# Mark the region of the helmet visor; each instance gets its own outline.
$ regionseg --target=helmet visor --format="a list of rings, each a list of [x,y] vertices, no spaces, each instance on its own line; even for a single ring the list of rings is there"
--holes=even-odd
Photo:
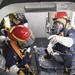
[[[24,42],[18,41],[18,46],[22,49],[30,46],[34,43],[35,39],[35,38],[32,32],[31,31],[31,36]]]

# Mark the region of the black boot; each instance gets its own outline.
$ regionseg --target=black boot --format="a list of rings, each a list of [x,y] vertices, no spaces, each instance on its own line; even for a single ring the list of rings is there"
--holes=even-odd
[[[50,55],[44,55],[44,58],[48,60],[52,60],[52,56]]]
[[[52,57],[47,51],[47,49],[45,49],[46,55],[44,55],[44,58],[47,59],[52,59]]]
[[[70,75],[71,71],[71,68],[65,68],[64,73],[63,71],[62,75]]]

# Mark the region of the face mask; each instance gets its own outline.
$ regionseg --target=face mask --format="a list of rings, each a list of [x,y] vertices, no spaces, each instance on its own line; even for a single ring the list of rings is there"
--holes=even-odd
[[[64,30],[64,24],[63,23],[59,21],[55,21],[52,28],[53,29],[53,33],[58,35],[58,34]]]

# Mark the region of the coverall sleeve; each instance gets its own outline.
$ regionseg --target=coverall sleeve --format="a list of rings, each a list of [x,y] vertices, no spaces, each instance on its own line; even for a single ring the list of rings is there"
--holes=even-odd
[[[26,52],[26,54],[24,58],[21,62],[20,65],[23,66],[28,63],[29,63],[30,59],[29,57],[30,53]]]

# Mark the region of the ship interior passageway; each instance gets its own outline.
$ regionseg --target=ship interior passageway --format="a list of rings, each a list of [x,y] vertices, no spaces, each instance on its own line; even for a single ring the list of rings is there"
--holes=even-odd
[[[0,75],[75,75],[75,36],[75,2],[71,0],[72,1],[66,1],[52,0],[54,1],[46,0],[35,0],[37,1],[31,0],[11,0],[13,1],[7,0],[1,0],[0,3]]]

